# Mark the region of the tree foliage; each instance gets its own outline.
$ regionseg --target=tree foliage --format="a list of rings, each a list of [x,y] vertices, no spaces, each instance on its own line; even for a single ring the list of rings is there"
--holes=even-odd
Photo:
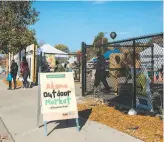
[[[32,43],[36,44],[35,33],[35,31],[31,29],[31,30],[27,27],[30,25],[32,25],[39,19],[37,18],[39,14],[35,9],[36,8],[32,8],[32,1],[0,1],[0,50],[4,53],[12,52],[15,53],[22,49],[23,48],[27,47],[28,45]]]
[[[66,45],[62,44],[58,44],[54,46],[56,47],[54,48],[56,48],[66,53],[69,53],[69,49]]]
[[[104,33],[103,32],[99,32],[97,35],[97,37],[96,35],[93,41],[93,47],[91,48],[87,48],[87,61],[93,58],[94,57],[96,57],[96,54],[98,50],[104,52],[106,51],[104,47],[102,51],[102,44],[104,44],[108,42],[108,38],[106,38]]]
[[[99,32],[97,36],[95,36],[93,43],[96,47],[101,47],[103,43],[104,44],[108,42],[108,38],[106,38],[104,33],[103,32]]]
[[[80,61],[82,57],[82,53],[81,50],[77,50],[79,51],[76,51],[77,56],[77,60]]]

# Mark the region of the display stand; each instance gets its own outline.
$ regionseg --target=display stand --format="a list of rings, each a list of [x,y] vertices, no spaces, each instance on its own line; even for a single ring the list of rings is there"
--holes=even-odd
[[[61,114],[58,116],[56,116],[55,111],[49,114],[50,113],[43,113],[42,111],[43,115],[44,129],[44,135],[47,136],[48,136],[47,127],[48,122],[60,120],[66,120],[66,124],[67,124],[67,120],[70,119],[75,119],[76,123],[76,127],[77,131],[80,131],[80,129],[78,115],[75,114],[78,114],[77,110],[73,108],[73,109],[72,111],[68,109],[68,113],[67,110],[66,110],[68,117],[67,117],[63,119]],[[56,73],[52,74],[48,73],[43,73],[43,75],[39,70],[38,82],[39,80],[38,93],[37,114],[37,125],[39,128],[39,123],[42,106],[41,103],[43,100],[41,100],[41,94],[43,94],[43,91],[42,93],[41,88],[43,88],[43,86],[41,86],[41,77],[40,75],[41,73],[44,78],[47,74],[51,76],[56,75]],[[70,103],[72,109],[72,106],[73,104],[73,107],[76,106],[77,106],[75,99],[75,94],[73,93],[71,94],[70,95],[72,101]],[[68,73],[62,73],[62,75],[65,74],[70,74],[68,75],[70,79],[70,76],[73,77],[73,75]],[[68,114],[74,110],[76,110],[74,114]],[[42,80],[44,80],[45,83],[46,81],[43,77]],[[49,120],[50,121],[45,121],[45,120]],[[68,88],[68,89],[72,90],[69,88]],[[62,111],[61,113],[63,114]],[[48,78],[47,80],[49,80]],[[74,92],[73,90],[72,92]],[[58,109],[60,109],[59,107]],[[59,110],[58,112],[60,112]],[[73,89],[74,91],[74,88]]]

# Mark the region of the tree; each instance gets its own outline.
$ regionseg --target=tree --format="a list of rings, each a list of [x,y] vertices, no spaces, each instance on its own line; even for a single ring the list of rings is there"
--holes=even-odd
[[[98,36],[95,36],[93,43],[93,47],[92,48],[88,48],[87,51],[87,61],[93,58],[93,57],[97,57],[96,56],[97,51],[101,49],[102,53],[104,53],[106,51],[104,46],[104,48],[102,48],[102,42],[104,44],[108,42],[108,38],[106,38],[104,33],[102,32],[100,32],[96,35]]]
[[[56,46],[55,44],[55,48],[56,48],[66,53],[69,53],[69,48],[65,45],[61,44],[57,44]]]
[[[81,50],[77,50],[79,51],[76,51],[77,56],[77,60],[80,61],[82,57],[82,53]]]
[[[81,50],[77,50],[76,53],[77,54],[81,54]]]
[[[103,42],[103,44],[104,44],[108,42],[108,38],[106,38],[104,33],[103,32],[99,32],[101,33],[98,33],[97,37],[96,35],[94,41],[93,40],[93,45],[95,45],[95,47],[101,47]]]
[[[33,30],[29,30],[27,26],[32,25],[39,19],[37,18],[39,14],[33,7],[32,9],[32,1],[0,1],[0,48],[2,52],[7,54],[8,52],[12,52],[16,53],[17,52],[23,48],[27,47],[28,45],[32,43],[36,43],[35,35],[35,31]]]

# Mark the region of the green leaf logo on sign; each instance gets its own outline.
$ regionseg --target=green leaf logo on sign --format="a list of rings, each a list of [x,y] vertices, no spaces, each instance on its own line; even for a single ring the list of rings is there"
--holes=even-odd
[[[54,75],[46,75],[46,78],[65,78],[65,74],[56,74]]]

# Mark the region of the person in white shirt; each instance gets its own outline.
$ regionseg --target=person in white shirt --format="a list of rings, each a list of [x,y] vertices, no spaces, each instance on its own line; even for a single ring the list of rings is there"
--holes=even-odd
[[[94,89],[95,76],[96,70],[96,65],[94,63],[93,68],[91,72],[91,88]]]

